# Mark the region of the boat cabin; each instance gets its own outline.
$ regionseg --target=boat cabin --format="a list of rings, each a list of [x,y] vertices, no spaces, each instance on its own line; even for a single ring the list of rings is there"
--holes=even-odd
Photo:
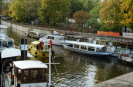
[[[39,46],[41,42],[39,41],[35,41],[31,42],[31,48],[38,50],[40,50]],[[43,43],[42,47],[41,48],[42,51],[46,50],[44,51],[49,51],[49,48],[51,48],[51,45],[46,43]]]
[[[28,36],[38,39],[46,35],[48,34],[46,34],[41,32],[33,31],[29,31],[28,34]]]
[[[10,38],[0,38],[0,47],[1,49],[4,48],[2,49],[7,48],[14,48],[14,40]]]
[[[106,40],[101,39],[99,40],[93,40],[93,43],[96,44],[109,46],[119,46],[120,42],[116,41]]]
[[[105,52],[106,50],[106,46],[102,45],[93,44],[85,42],[69,41],[64,42],[66,43],[66,46],[71,47],[75,49],[85,50],[88,51],[92,51],[96,52],[100,51]]]
[[[51,39],[53,41],[63,41],[67,39],[66,37],[58,35],[48,35],[44,37],[43,36],[42,40],[45,39],[50,40]],[[39,39],[39,41],[40,41],[40,40]]]
[[[15,61],[13,62],[14,72],[14,85],[16,85],[15,87],[19,85],[21,86],[19,87],[46,87],[46,69],[48,68],[47,65],[40,61],[32,60],[24,60],[20,61]]]

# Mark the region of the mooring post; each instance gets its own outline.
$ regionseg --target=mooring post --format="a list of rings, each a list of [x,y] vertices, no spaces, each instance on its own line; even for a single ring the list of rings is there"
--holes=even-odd
[[[27,39],[21,39],[21,59],[23,60],[27,60]]]

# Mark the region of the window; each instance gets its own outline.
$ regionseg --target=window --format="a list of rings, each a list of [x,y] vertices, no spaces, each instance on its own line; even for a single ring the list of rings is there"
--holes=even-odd
[[[78,48],[79,50],[79,45],[74,44],[74,48]]]
[[[50,44],[49,46],[48,44],[48,49],[51,48]]]
[[[30,81],[38,80],[38,70],[31,70],[30,73]]]
[[[28,70],[24,70],[24,74],[23,79],[24,81],[28,81]]]
[[[13,42],[8,42],[8,47],[13,47]]]
[[[7,41],[3,41],[3,47],[7,47]]]
[[[45,45],[45,50],[47,50],[47,45]]]
[[[85,46],[81,46],[81,49],[86,50],[88,48]]]
[[[48,36],[47,39],[51,39],[51,36]]]
[[[45,81],[46,81],[46,76],[45,75],[46,71],[44,70],[40,70],[40,75],[39,79]]]

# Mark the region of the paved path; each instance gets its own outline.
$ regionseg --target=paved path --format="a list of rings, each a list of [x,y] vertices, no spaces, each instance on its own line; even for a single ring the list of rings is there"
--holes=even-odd
[[[125,74],[121,76],[117,77],[113,79],[102,82],[94,86],[95,87],[133,87],[133,72],[127,74]]]

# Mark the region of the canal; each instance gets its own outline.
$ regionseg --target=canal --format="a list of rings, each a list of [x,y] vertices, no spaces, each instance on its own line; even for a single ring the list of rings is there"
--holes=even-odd
[[[55,87],[91,87],[97,84],[98,83],[108,80],[121,75],[128,73],[133,71],[133,67],[124,65],[118,62],[117,58],[101,58],[99,57],[95,58],[88,56],[82,55],[65,50],[63,47],[57,46],[53,46],[53,48],[55,52],[55,60],[52,62],[59,63],[61,64],[52,65],[52,81],[54,81],[55,85]],[[21,43],[21,39],[23,38],[27,38],[28,42],[28,44],[32,43],[30,42],[35,40],[37,39],[30,38],[26,36],[24,32],[16,31],[18,30],[7,28],[9,29],[0,29],[0,36],[9,36],[14,39],[16,48],[19,48]],[[43,62],[48,62],[47,59],[37,57],[32,59],[40,60]],[[48,77],[47,78],[48,80]]]

